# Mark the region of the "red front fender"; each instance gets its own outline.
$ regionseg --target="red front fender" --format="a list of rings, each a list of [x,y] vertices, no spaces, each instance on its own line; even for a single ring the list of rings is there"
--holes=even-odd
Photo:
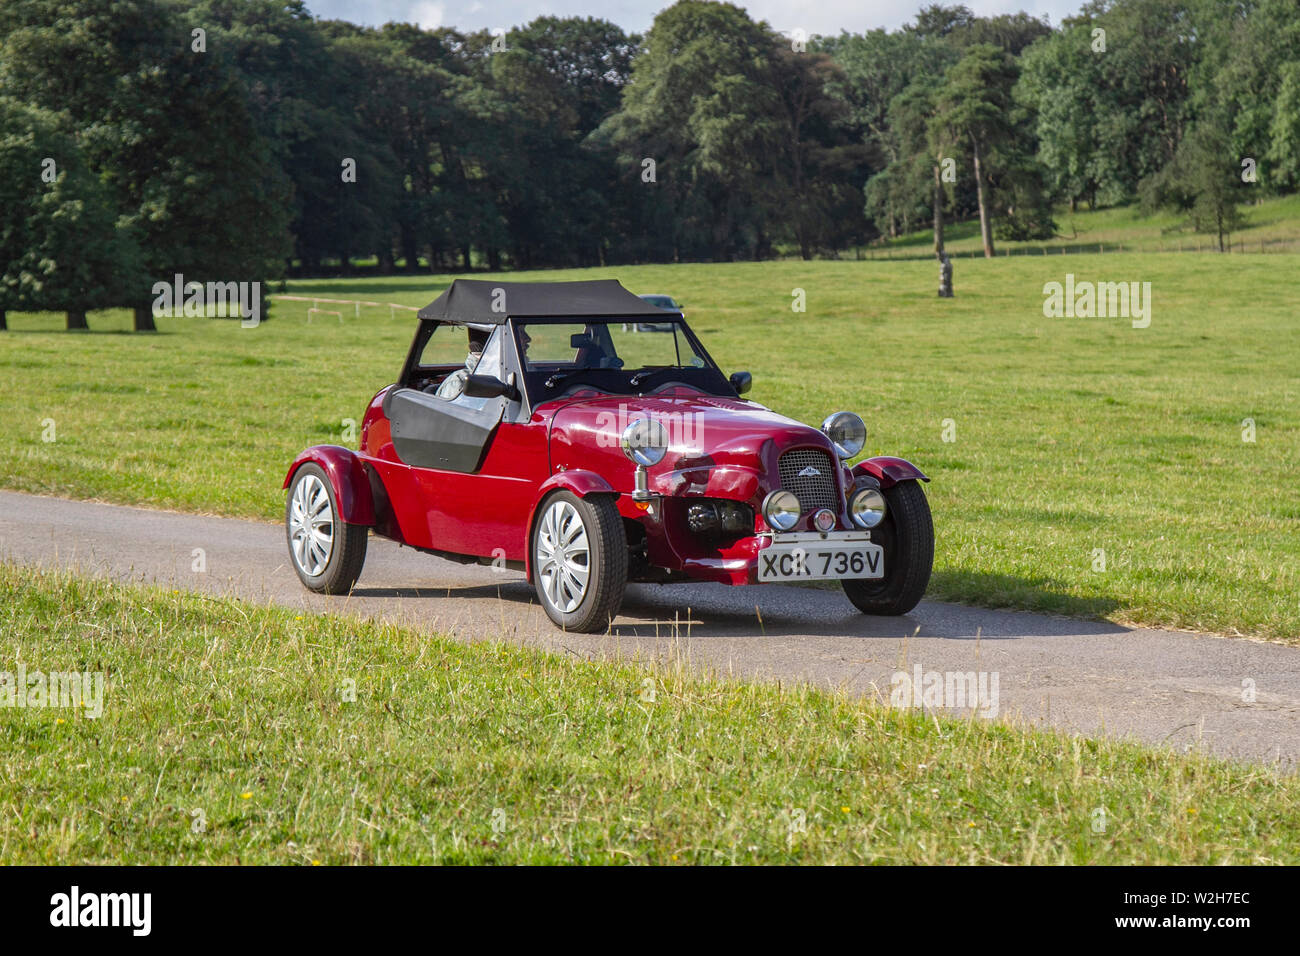
[[[299,467],[308,462],[315,463],[324,470],[331,484],[343,521],[349,524],[372,525],[376,523],[369,476],[364,465],[356,453],[344,447],[332,445],[320,445],[306,449],[295,459],[286,476],[282,488],[287,488]]]
[[[889,456],[879,456],[859,462],[852,470],[853,476],[868,475],[878,479],[882,490],[902,481],[911,480],[918,480],[929,482],[930,479],[911,463],[903,459]]]
[[[555,473],[540,485],[530,509],[525,554],[525,564],[527,579],[533,581],[532,565],[532,534],[537,518],[537,511],[540,504],[549,494],[558,489],[567,490],[581,499],[591,494],[617,494],[615,490],[605,479],[595,472],[577,469]]]

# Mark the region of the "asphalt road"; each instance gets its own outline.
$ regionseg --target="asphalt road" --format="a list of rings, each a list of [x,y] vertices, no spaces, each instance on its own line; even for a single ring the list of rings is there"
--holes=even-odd
[[[447,562],[371,536],[366,567],[351,597],[322,597],[305,591],[290,566],[283,529],[278,525],[0,492],[0,557],[21,563],[69,567],[122,580],[141,581],[315,611],[329,611],[383,619],[464,639],[501,638],[587,657],[681,658],[718,674],[761,679],[801,680],[888,699],[894,672],[982,672],[997,679],[997,704],[1001,718],[1095,735],[1132,736],[1148,743],[1295,768],[1300,755],[1300,649],[1260,642],[926,602],[903,618],[872,618],[859,614],[840,592],[773,585],[735,588],[718,585],[632,585],[613,631],[604,635],[563,634],[550,624],[521,573]],[[193,571],[195,548],[203,548],[206,572]]]

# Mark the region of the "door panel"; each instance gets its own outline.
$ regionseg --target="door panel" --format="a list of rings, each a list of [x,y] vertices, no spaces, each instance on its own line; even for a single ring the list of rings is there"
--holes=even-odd
[[[385,400],[385,413],[390,422],[394,449],[402,462],[415,467],[469,473],[478,469],[493,433],[500,422],[506,403],[503,397],[489,399],[479,408],[443,399],[414,389],[404,388],[391,391]]]
[[[527,549],[527,522],[535,492],[549,474],[545,424],[504,422],[496,429],[479,473],[467,474],[429,469],[412,469],[428,514],[428,525],[434,549],[523,562]]]

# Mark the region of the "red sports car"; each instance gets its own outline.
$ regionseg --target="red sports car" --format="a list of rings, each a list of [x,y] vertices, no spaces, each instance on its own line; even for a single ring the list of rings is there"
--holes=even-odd
[[[419,325],[399,379],[373,397],[363,419],[359,451],[331,445],[308,448],[294,461],[285,479],[287,539],[294,566],[307,589],[345,594],[361,575],[370,530],[414,548],[464,563],[502,564],[525,572],[549,618],[563,629],[603,631],[618,614],[627,582],[710,581],[734,585],[838,579],[852,603],[868,614],[904,614],[920,601],[932,570],[933,528],[919,468],[900,458],[878,457],[847,465],[865,446],[866,428],[857,414],[838,411],[814,429],[741,397],[752,385],[748,371],[724,375],[681,316],[650,305],[612,280],[553,283],[513,283],[459,279],[419,314]],[[638,322],[669,326],[671,334],[632,334]]]

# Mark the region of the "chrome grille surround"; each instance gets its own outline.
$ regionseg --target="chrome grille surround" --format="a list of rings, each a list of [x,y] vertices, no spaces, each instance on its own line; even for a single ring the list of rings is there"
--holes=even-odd
[[[837,465],[830,455],[821,449],[809,448],[798,448],[785,452],[779,459],[779,474],[781,487],[795,495],[804,514],[823,507],[838,515],[842,509],[839,503],[835,470]],[[814,469],[818,475],[800,475],[808,469]]]

